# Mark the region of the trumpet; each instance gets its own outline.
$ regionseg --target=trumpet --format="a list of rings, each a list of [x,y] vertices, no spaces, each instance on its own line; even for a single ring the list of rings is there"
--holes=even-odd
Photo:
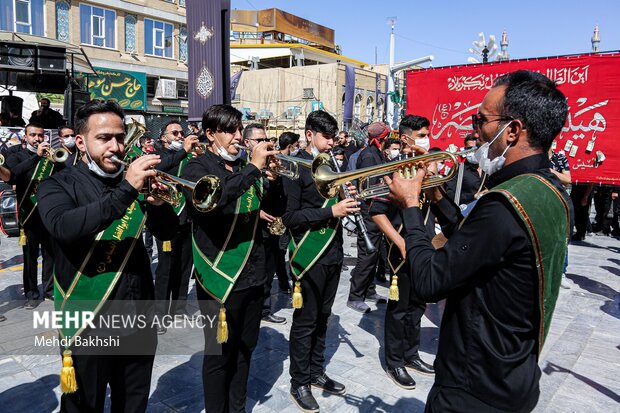
[[[58,148],[56,149],[49,147],[44,150],[44,157],[51,161],[55,163],[60,163],[64,162],[68,159],[69,155],[68,151],[62,148]]]
[[[279,154],[274,155],[276,167],[271,167],[267,166],[265,170],[277,175],[285,177],[294,180],[299,179],[299,165],[310,169],[313,163],[309,160],[290,156],[279,153]],[[237,144],[233,144],[236,148],[245,150],[249,153],[250,151],[248,147]],[[271,163],[269,159],[267,163]]]
[[[192,147],[193,152],[195,152],[197,156],[200,156],[207,152],[207,144],[203,143],[195,143]]]
[[[146,193],[167,203],[176,208],[180,205],[181,199],[180,187],[185,188],[190,190],[192,194],[192,203],[197,210],[201,212],[208,212],[215,208],[221,197],[222,189],[221,182],[219,178],[213,175],[206,175],[196,182],[186,180],[164,172],[156,170],[156,176],[151,179],[160,184],[165,186],[166,190],[152,189],[150,179],[146,189]],[[109,158],[114,162],[127,167],[130,163],[122,160],[113,155]]]
[[[451,169],[447,175],[437,175],[425,177],[422,183],[422,188],[425,189],[440,185],[450,180],[456,175],[458,162],[456,155],[446,151],[426,154],[398,161],[341,173],[335,172],[331,167],[329,154],[319,154],[312,163],[312,175],[319,193],[326,198],[334,198],[338,193],[340,185],[353,180],[360,179],[359,197],[365,199],[381,196],[387,196],[390,192],[388,187],[384,183],[371,185],[371,180],[396,172],[407,178],[411,178],[415,175],[416,164],[420,162],[429,163],[427,162],[450,161],[454,162],[455,167]]]

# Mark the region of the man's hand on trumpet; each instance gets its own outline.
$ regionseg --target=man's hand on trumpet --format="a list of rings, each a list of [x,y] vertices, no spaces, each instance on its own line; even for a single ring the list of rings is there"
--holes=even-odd
[[[189,135],[184,139],[183,148],[185,152],[190,153],[194,152],[192,156],[196,157],[196,155],[194,151],[194,145],[198,143],[199,143],[199,141],[198,136],[194,135]]]
[[[256,144],[252,150],[251,159],[250,163],[257,167],[260,170],[264,170],[268,164],[269,158],[275,156],[280,152],[278,150],[274,150],[274,144],[271,142],[260,142]],[[272,181],[276,179],[275,175],[268,171],[266,173],[267,178]]]
[[[145,155],[137,158],[127,167],[125,178],[130,184],[133,187],[140,192],[144,185],[147,178],[156,176],[157,172],[153,167],[161,162],[159,155]],[[158,206],[157,201],[150,197],[146,200]]]
[[[401,177],[399,172],[394,173],[391,178],[388,176],[384,177],[384,181],[390,190],[390,198],[402,208],[419,207],[419,201],[422,184],[422,182],[428,171],[427,165],[422,162],[418,162],[416,166],[416,172],[414,178],[408,179]]]
[[[47,150],[51,149],[50,148],[50,144],[49,143],[44,141],[44,142],[39,143],[37,146],[37,155],[40,157],[45,157],[46,155]]]

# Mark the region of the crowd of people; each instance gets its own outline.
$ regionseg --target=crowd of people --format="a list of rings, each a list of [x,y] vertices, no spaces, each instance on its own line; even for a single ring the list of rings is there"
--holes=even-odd
[[[346,393],[346,385],[328,377],[325,356],[327,328],[344,264],[343,230],[357,232],[357,259],[351,275],[347,306],[363,315],[371,310],[367,302],[385,304],[385,371],[397,387],[415,389],[415,374],[436,376],[425,411],[530,412],[539,399],[539,358],[566,267],[567,243],[575,209],[579,239],[580,211],[587,208],[592,196],[605,212],[596,223],[605,232],[618,231],[618,188],[573,189],[570,198],[566,190],[571,180],[566,158],[550,149],[567,117],[567,100],[552,81],[537,72],[517,71],[498,78],[472,118],[472,132],[464,137],[458,166],[423,161],[425,154],[442,151],[431,146],[430,121],[422,115],[404,116],[396,136],[382,121],[368,124],[364,142],[351,138],[327,111],[313,111],[306,119],[303,135],[288,132],[271,139],[262,124],[243,125],[241,112],[229,105],[214,105],[205,111],[200,127],[192,122],[188,133],[177,120],[166,123],[157,136],[143,134],[137,147],[127,147],[123,110],[114,101],[90,101],[77,111],[74,126],[57,124],[61,146],[70,156],[63,162],[52,162],[43,130],[58,119],[43,102],[25,127],[24,143],[6,150],[2,178],[16,187],[24,261],[25,309],[35,309],[41,298],[54,300],[56,309],[71,308],[79,298],[88,298],[97,312],[104,303],[154,301],[153,308],[131,305],[128,312],[190,317],[187,302],[190,279],[194,278],[201,315],[217,315],[218,354],[206,350],[214,334],[205,327],[205,350],[202,371],[205,412],[244,412],[252,353],[258,344],[260,323],[286,324],[286,318],[274,314],[271,301],[274,274],[281,294],[290,294],[294,310],[289,338],[291,400],[304,412],[320,411],[312,387],[338,396]],[[107,385],[111,392],[112,411],[141,412],[147,407],[157,336],[167,333],[165,326],[127,331],[121,338],[124,346],[143,342],[141,355],[81,354],[69,344],[63,351],[61,412],[103,411]],[[392,173],[369,183],[388,186],[389,195],[359,199],[357,182],[346,182],[334,198],[325,198],[317,188],[311,169],[303,166],[330,152],[333,170],[354,171],[407,160],[410,174]],[[155,195],[167,188],[153,179],[160,172],[194,182],[208,175],[218,186],[211,191],[216,200],[207,210],[191,201],[195,193],[185,186],[180,203],[172,205]],[[421,320],[427,304],[445,300],[436,359],[424,361],[419,355]],[[291,179],[278,174],[279,154],[298,159],[298,177]],[[427,185],[429,178],[457,167],[457,177],[441,186]],[[37,283],[37,257],[43,251],[43,293]],[[380,296],[375,285],[385,279],[389,284],[389,297]],[[151,271],[154,243],[159,257],[154,276]],[[85,330],[62,332],[70,338],[89,333]],[[360,235],[363,226],[372,246]],[[613,201],[613,222],[607,218]],[[284,225],[284,233],[273,228]]]

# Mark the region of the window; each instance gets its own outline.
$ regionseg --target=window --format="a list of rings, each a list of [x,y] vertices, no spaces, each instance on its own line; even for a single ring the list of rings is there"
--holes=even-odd
[[[173,58],[173,25],[171,24],[144,18],[145,36],[145,54],[149,55],[169,58]]]
[[[116,48],[116,41],[115,37],[116,31],[116,14],[114,11],[88,5],[80,4],[80,36],[82,44],[100,47],[111,48]]]
[[[177,97],[180,99],[188,99],[188,81],[181,80],[177,80]]]
[[[158,77],[148,76],[147,77],[147,97],[153,97],[155,96],[158,79]]]
[[[15,32],[35,35],[44,36],[44,0],[0,0],[0,30],[5,31]]]
[[[362,96],[359,94],[358,93],[355,97],[354,102],[354,107],[353,114],[354,118],[359,120],[360,119],[361,111],[361,102]]]
[[[373,121],[374,115],[374,100],[372,96],[368,96],[366,103],[366,121],[371,122]]]

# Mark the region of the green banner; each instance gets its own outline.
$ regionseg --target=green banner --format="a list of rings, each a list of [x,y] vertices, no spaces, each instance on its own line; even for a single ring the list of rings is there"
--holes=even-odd
[[[99,77],[88,77],[88,91],[93,99],[116,100],[123,109],[143,111],[146,110],[146,74],[137,72],[115,70],[103,68],[94,67]]]

